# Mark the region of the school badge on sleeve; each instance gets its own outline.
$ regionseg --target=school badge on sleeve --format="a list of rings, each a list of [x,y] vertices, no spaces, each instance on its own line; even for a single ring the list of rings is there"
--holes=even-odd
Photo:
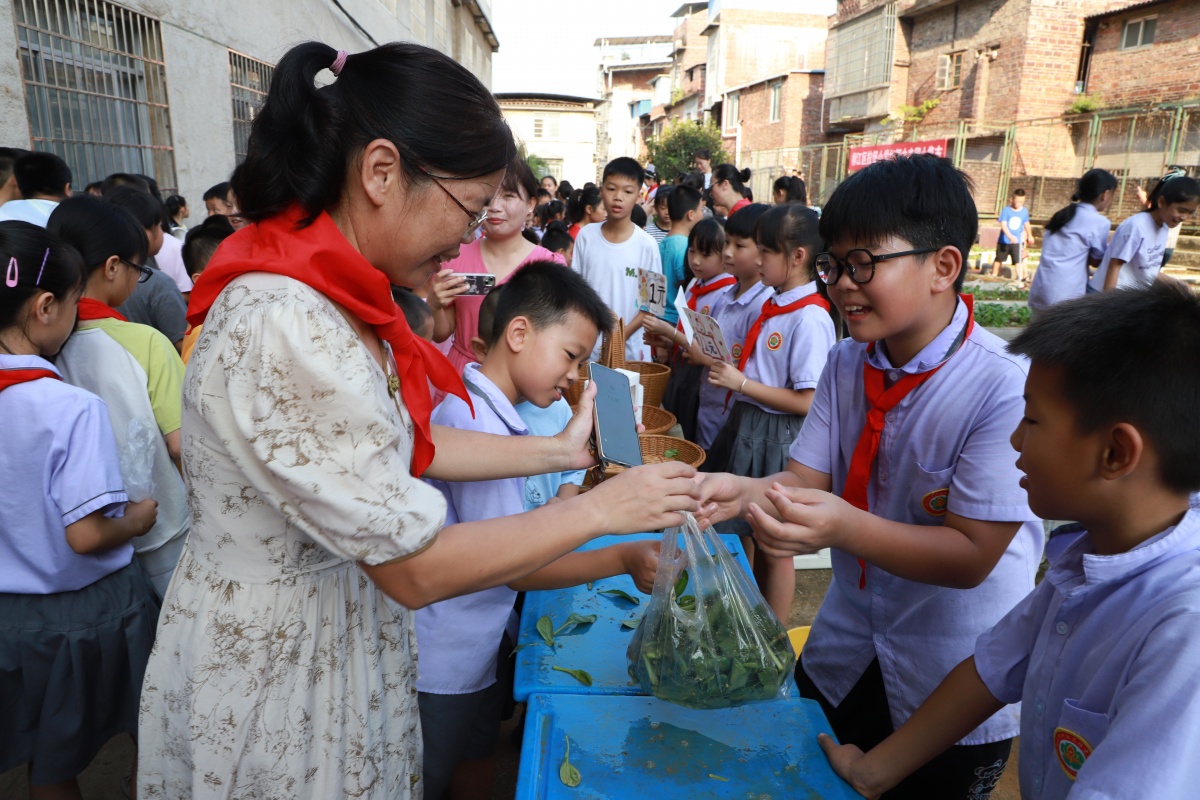
[[[742,351],[742,344],[734,344],[732,348],[731,353],[734,363],[738,362],[740,359]]]
[[[706,306],[701,307],[700,312],[701,314],[710,315],[711,313],[711,307],[708,305],[704,305]]]
[[[1059,726],[1054,732],[1053,742],[1056,756],[1059,764],[1069,778],[1074,782],[1078,773],[1092,753],[1092,749],[1090,745],[1084,738],[1073,732]]]
[[[772,332],[768,338],[766,344],[768,350],[773,351],[779,350],[783,343],[783,338],[781,334],[777,332]]]
[[[949,488],[942,488],[925,494],[922,500],[922,508],[929,514],[933,516],[943,516],[947,513]]]

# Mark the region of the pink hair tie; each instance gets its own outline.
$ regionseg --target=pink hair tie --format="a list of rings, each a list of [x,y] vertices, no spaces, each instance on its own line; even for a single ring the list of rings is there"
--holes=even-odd
[[[336,57],[330,69],[334,76],[339,77],[348,57],[347,51],[343,50],[338,50]]]

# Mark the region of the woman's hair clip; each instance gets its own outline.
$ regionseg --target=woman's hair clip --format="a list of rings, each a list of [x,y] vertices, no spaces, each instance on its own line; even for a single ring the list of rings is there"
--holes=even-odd
[[[13,288],[17,286],[19,282],[19,264],[16,256],[11,256],[8,263],[5,273],[5,285],[9,288]],[[35,287],[39,286],[50,251],[47,247],[36,279],[33,285]]]
[[[1173,179],[1181,177],[1186,177],[1187,173],[1186,170],[1181,167],[1176,167],[1164,175],[1161,180],[1165,183]]]
[[[345,65],[348,55],[347,50],[338,50],[335,59],[330,67],[330,70],[335,77],[339,77],[341,72]]]

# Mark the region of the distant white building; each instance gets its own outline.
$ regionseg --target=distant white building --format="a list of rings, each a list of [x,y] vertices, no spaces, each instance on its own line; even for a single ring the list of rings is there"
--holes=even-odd
[[[563,95],[528,93],[497,93],[496,97],[513,132],[525,146],[528,153],[536,155],[546,162],[547,172],[560,181],[567,178],[577,188],[587,181],[598,182],[598,171],[596,145],[596,99]]]
[[[179,191],[197,208],[206,187],[227,179],[244,154],[251,121],[268,88],[274,64],[291,45],[314,39],[356,53],[393,40],[417,41],[449,54],[490,86],[492,55],[499,47],[491,25],[490,0],[214,0],[186,3],[155,0],[6,0],[12,16],[0,22],[0,144],[56,152],[72,167],[77,188],[118,170],[152,175],[164,190]]]
[[[654,80],[659,76],[668,75],[672,64],[673,38],[667,35],[602,38],[594,42],[599,64],[598,80],[601,102],[597,110],[597,149],[600,166],[620,156],[641,158],[645,152],[641,116],[649,113],[654,104],[655,92]]]

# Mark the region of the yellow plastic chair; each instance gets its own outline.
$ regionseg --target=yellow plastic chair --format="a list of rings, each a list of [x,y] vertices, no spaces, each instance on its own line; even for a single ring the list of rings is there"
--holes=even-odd
[[[799,626],[788,631],[789,638],[798,659],[810,632],[810,626]]]

